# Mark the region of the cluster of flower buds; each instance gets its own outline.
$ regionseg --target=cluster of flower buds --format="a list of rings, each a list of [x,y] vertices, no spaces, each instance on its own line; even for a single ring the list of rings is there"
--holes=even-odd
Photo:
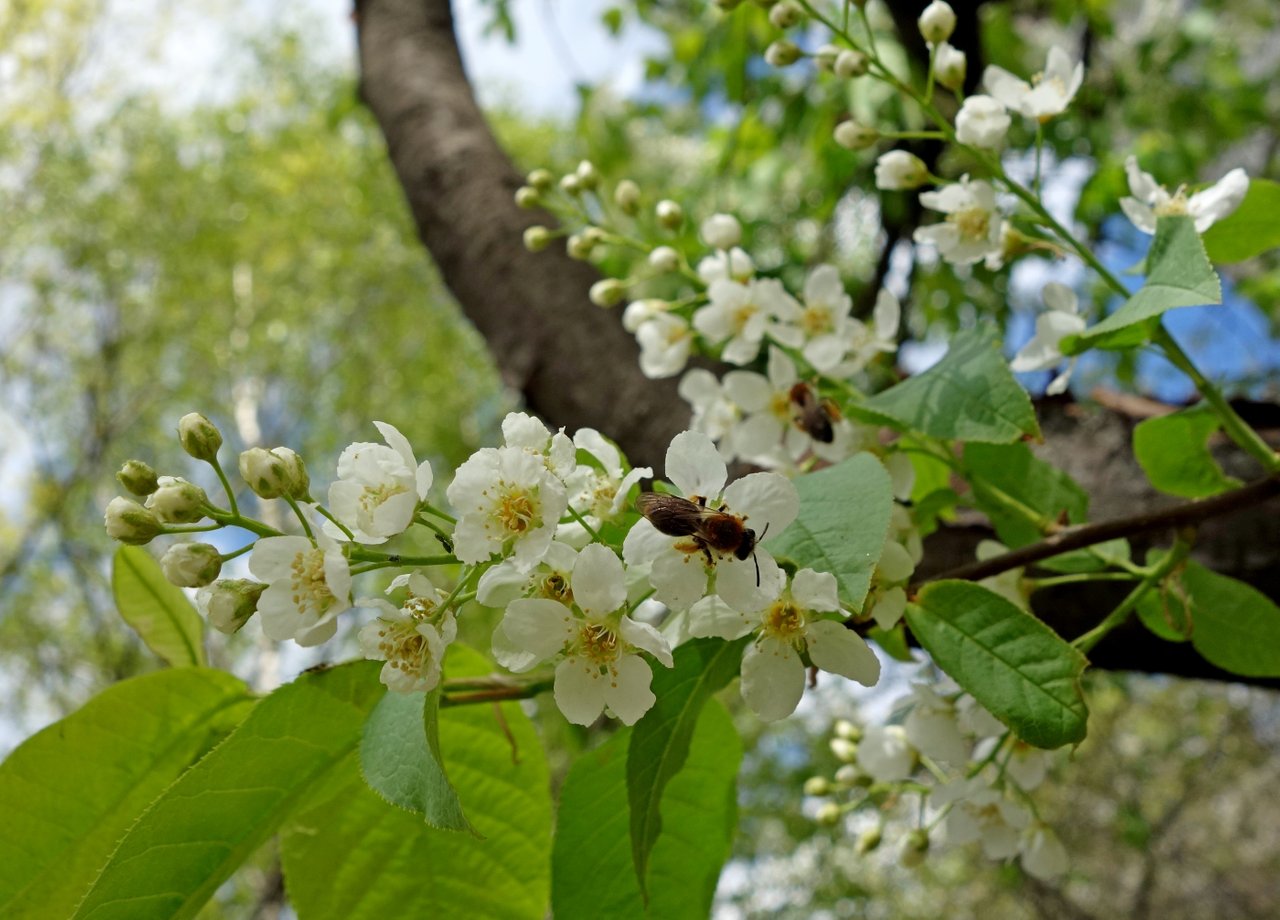
[[[916,683],[910,695],[894,705],[902,721],[863,728],[845,720],[836,722],[829,747],[841,765],[832,777],[814,776],[805,783],[805,794],[818,801],[813,814],[820,823],[862,829],[856,846],[861,853],[879,847],[891,824],[914,824],[902,834],[899,857],[905,866],[917,865],[933,848],[979,843],[986,857],[997,860],[1019,859],[1025,872],[1048,881],[1067,871],[1067,852],[1050,827],[1036,817],[1032,793],[1047,775],[1052,755],[1019,742],[972,697]]]

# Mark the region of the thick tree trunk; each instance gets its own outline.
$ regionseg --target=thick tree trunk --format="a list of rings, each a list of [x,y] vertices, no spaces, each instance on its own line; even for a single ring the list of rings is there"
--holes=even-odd
[[[638,349],[613,313],[591,306],[585,292],[598,277],[589,265],[569,259],[562,250],[531,255],[522,248],[521,233],[541,216],[516,208],[511,197],[521,180],[488,128],[463,71],[447,0],[364,0],[358,4],[361,93],[379,121],[420,234],[465,313],[483,333],[507,383],[522,393],[530,409],[558,427],[592,426],[618,441],[633,462],[660,467],[666,443],[687,423],[688,412],[671,381],[649,381],[638,371]],[[1135,419],[1124,413],[1054,401],[1040,406],[1046,438],[1041,455],[1073,475],[1092,498],[1092,519],[1123,517],[1173,501],[1152,491],[1128,448]],[[1196,557],[1213,569],[1250,582],[1273,598],[1280,597],[1280,519],[1272,503],[1201,527]],[[1093,662],[1103,667],[1233,679],[1205,663],[1189,646],[1162,642],[1138,626],[1115,633],[1092,651]],[[1066,637],[1092,627],[1118,598],[1105,585],[1082,590],[1058,589],[1036,595],[1036,609]],[[926,575],[971,562],[977,541],[991,534],[981,526],[947,528],[926,541]],[[1238,452],[1223,449],[1223,461],[1245,480],[1258,474]],[[1139,559],[1147,546],[1168,542],[1155,535],[1138,544]]]

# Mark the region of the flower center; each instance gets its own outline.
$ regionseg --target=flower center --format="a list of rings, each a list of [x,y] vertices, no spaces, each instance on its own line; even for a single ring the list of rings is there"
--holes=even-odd
[[[495,508],[494,515],[503,528],[508,534],[519,536],[537,526],[538,508],[536,498],[527,488],[503,483],[500,487],[501,491]]]
[[[362,511],[371,512],[393,497],[406,491],[406,487],[402,484],[382,483],[376,486],[366,486],[361,494],[359,501]]]
[[[578,644],[580,655],[600,667],[611,666],[619,656],[619,641],[617,635],[607,626],[596,623],[590,623],[582,626],[579,631]]]
[[[968,240],[979,240],[987,237],[990,224],[991,212],[979,207],[973,207],[955,212],[948,216],[948,220],[954,224],[962,237]]]
[[[417,622],[430,622],[435,616],[438,611],[438,604],[430,598],[410,595],[403,605],[402,609]]]
[[[791,423],[792,415],[792,406],[789,392],[779,392],[775,391],[772,395],[769,402],[768,411],[775,417],[785,424]]]
[[[803,635],[805,622],[803,609],[790,600],[778,600],[766,612],[764,618],[763,632],[778,640],[794,644]]]
[[[392,623],[380,621],[378,648],[391,667],[413,677],[420,677],[426,667],[430,652],[430,648],[425,637],[416,630],[417,612],[412,612],[414,619],[409,621]]]
[[[1189,214],[1186,193],[1186,185],[1179,187],[1173,195],[1169,197],[1167,201],[1157,204],[1154,210],[1157,216],[1177,216]]]
[[[753,302],[748,302],[743,304],[734,310],[731,315],[731,319],[732,327],[736,335],[742,334],[748,324],[755,315],[760,312],[760,307]]]
[[[569,580],[562,572],[552,572],[542,579],[536,590],[537,595],[544,598],[555,600],[567,605],[572,604],[573,594]]]
[[[834,327],[831,311],[821,306],[806,306],[801,316],[800,323],[804,331],[811,336],[827,333],[832,331]]]
[[[314,547],[297,554],[291,564],[291,573],[292,603],[301,615],[312,613],[320,616],[336,600],[325,580],[324,555],[322,551]]]

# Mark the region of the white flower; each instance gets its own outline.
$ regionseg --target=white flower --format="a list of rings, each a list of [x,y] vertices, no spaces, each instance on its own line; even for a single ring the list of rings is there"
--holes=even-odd
[[[1138,229],[1150,234],[1155,232],[1157,218],[1161,216],[1188,215],[1194,219],[1196,232],[1203,233],[1215,222],[1228,216],[1239,206],[1248,191],[1249,181],[1247,174],[1242,168],[1233,169],[1212,186],[1188,197],[1181,186],[1172,196],[1164,187],[1157,184],[1152,176],[1139,168],[1136,158],[1131,155],[1126,159],[1125,166],[1132,196],[1121,199],[1120,204],[1124,212]]]
[[[805,337],[802,353],[805,359],[819,372],[829,371],[839,363],[849,346],[855,321],[849,316],[853,301],[846,292],[838,271],[834,266],[824,264],[814,268],[807,277],[803,293],[803,305],[797,323]]]
[[[654,319],[670,310],[673,305],[668,301],[657,298],[648,298],[629,303],[622,313],[622,324],[625,330],[633,334],[637,333],[641,325]]]
[[[629,565],[651,565],[650,578],[658,601],[675,610],[686,610],[706,594],[708,575],[715,574],[715,591],[726,603],[738,610],[758,610],[757,564],[760,583],[766,585],[778,566],[768,551],[757,545],[749,559],[739,559],[734,551],[719,551],[693,536],[674,536],[662,533],[647,519],[642,518],[629,531],[623,543],[623,557]],[[775,534],[781,533],[798,514],[799,498],[794,485],[780,474],[769,472],[752,473],[726,486],[727,472],[725,462],[705,433],[686,431],[675,436],[666,454],[665,466],[668,478],[687,499],[704,501],[707,509],[735,515],[761,540],[766,530]]]
[[[803,695],[806,667],[801,655],[805,653],[814,666],[871,687],[878,681],[881,664],[860,635],[846,628],[841,620],[849,614],[840,607],[835,576],[805,568],[798,571],[788,588],[781,571],[764,586],[766,603],[760,610],[741,612],[733,609],[718,598],[707,598],[695,605],[690,614],[690,632],[696,636],[717,636],[731,640],[756,631],[756,637],[744,652],[741,670],[741,691],[744,699],[762,720],[773,721],[792,714]],[[840,614],[840,620],[816,615],[825,613]]]
[[[924,40],[932,45],[946,40],[953,34],[956,24],[956,15],[951,6],[942,0],[934,0],[923,11],[918,20],[918,26]]]
[[[974,95],[966,98],[955,120],[957,140],[961,143],[984,148],[994,148],[1002,145],[1012,120],[998,99],[985,95]]]
[[[681,317],[667,313],[660,313],[638,325],[635,335],[641,348],[640,364],[642,371],[647,377],[656,379],[674,376],[683,370],[688,360],[692,344],[692,334],[688,322]]]
[[[976,776],[968,779],[958,779],[937,788],[931,795],[932,803],[940,807],[950,804],[950,809],[943,820],[943,834],[947,844],[960,845],[979,840],[988,859],[1005,859],[1019,853],[1021,832],[1031,823],[1030,815],[1023,807],[1009,800],[1000,792],[988,786],[982,777]]]
[[[835,463],[850,455],[856,447],[856,433],[853,425],[843,418],[831,417],[831,441],[818,440],[797,424],[798,407],[793,398],[795,388],[800,382],[794,363],[781,349],[770,347],[766,376],[746,371],[730,371],[724,377],[724,392],[741,411],[743,418],[728,434],[726,442],[732,453],[758,465],[773,468],[791,468],[806,452]],[[817,395],[810,390],[809,398],[818,400]]]
[[[375,420],[374,425],[384,437],[385,445],[366,442],[351,443],[340,455],[337,467],[338,480],[332,483],[329,490],[329,507],[334,516],[351,531],[351,538],[360,543],[377,544],[405,531],[412,523],[420,501],[425,499],[433,480],[432,468],[428,460],[418,464],[408,440],[392,425]],[[324,532],[336,539],[347,539],[346,535],[332,521],[325,521]]]
[[[695,368],[687,371],[681,379],[678,388],[679,395],[689,404],[693,411],[689,429],[704,432],[714,441],[719,442],[726,437],[742,416],[741,408],[728,396],[720,379],[707,369]],[[751,372],[736,371],[731,373],[743,374]]]
[[[403,587],[407,589],[406,600],[398,608],[380,598],[363,600],[361,606],[371,606],[378,610],[378,618],[365,625],[360,631],[358,639],[365,658],[386,661],[380,673],[380,681],[395,693],[429,692],[439,683],[442,663],[446,649],[456,636],[457,629],[454,611],[441,607],[448,596],[419,572],[396,576],[387,590],[388,594]]]
[[[450,502],[460,515],[454,531],[455,556],[464,563],[486,562],[493,553],[512,554],[517,565],[527,570],[537,563],[546,553],[567,505],[566,487],[549,469],[544,457],[522,447],[509,446],[500,448],[482,448],[460,466],[447,492]]]
[[[709,285],[718,280],[730,280],[744,283],[753,277],[755,269],[753,261],[745,251],[735,246],[727,252],[721,251],[703,258],[697,266],[697,274],[704,283]]]
[[[917,188],[930,180],[927,166],[919,157],[905,150],[896,149],[887,152],[878,157],[874,173],[876,187],[882,190],[909,190]]]
[[[576,432],[571,443],[577,450],[584,451],[596,461],[595,465],[579,464],[566,480],[570,495],[569,506],[585,516],[593,525],[611,520],[622,511],[631,488],[644,479],[652,477],[653,471],[648,466],[624,471],[621,453],[617,447],[592,428],[583,428]]]
[[[1065,847],[1051,829],[1047,825],[1036,823],[1024,835],[1021,845],[1020,858],[1023,869],[1029,874],[1044,881],[1050,881],[1064,874],[1069,866],[1069,859]]]
[[[713,281],[709,288],[709,304],[695,312],[692,324],[710,343],[723,346],[721,357],[730,363],[745,364],[754,360],[766,334],[781,343],[796,347],[801,344],[804,336],[794,326],[801,313],[800,306],[776,279],[760,279],[744,285],[728,280]]]
[[[1060,349],[1061,340],[1068,335],[1081,333],[1086,327],[1086,321],[1079,315],[1077,297],[1072,289],[1058,282],[1048,282],[1042,290],[1042,297],[1048,309],[1037,318],[1035,335],[1015,356],[1010,365],[1014,372],[1025,372],[1048,369],[1059,365],[1065,359]],[[1065,391],[1076,361],[1073,357],[1066,370],[1055,378],[1046,389],[1047,394],[1056,395]]]
[[[967,60],[964,53],[945,41],[935,47],[934,62],[936,78],[939,84],[954,91],[959,90],[963,85],[967,72]]]
[[[1083,62],[1072,63],[1071,58],[1060,48],[1054,47],[1049,50],[1045,71],[1033,77],[1030,84],[996,65],[988,66],[984,72],[983,83],[989,94],[1006,107],[1023,115],[1044,122],[1063,112],[1081,86],[1084,72]]]
[[[523,412],[510,412],[504,418],[502,425],[505,446],[519,448],[544,459],[548,469],[561,480],[575,472],[576,456],[574,444],[563,430],[553,433],[539,420]]]
[[[257,608],[264,633],[273,640],[293,639],[301,646],[315,646],[334,636],[338,615],[350,608],[351,573],[348,562],[337,544],[321,531],[315,534],[315,542],[300,536],[271,537],[258,540],[253,549],[249,563],[250,573],[269,585],[258,600]]]
[[[881,726],[872,724],[866,728],[864,735],[857,748],[857,759],[859,767],[874,780],[880,782],[893,782],[908,779],[914,770],[918,754],[908,741],[903,727],[898,725]]]
[[[898,299],[887,289],[880,289],[873,312],[873,324],[869,326],[858,319],[850,319],[848,347],[849,358],[830,370],[832,376],[847,378],[860,372],[878,355],[895,352],[898,346],[897,339],[901,315],[901,309]]]
[[[725,251],[732,249],[740,242],[742,233],[741,225],[734,216],[722,213],[713,215],[705,220],[701,226],[701,234],[704,241],[714,249]]]
[[[1047,775],[1050,755],[1045,751],[1015,739],[1010,756],[1005,765],[1005,774],[1024,790],[1030,791],[1038,787]]]
[[[956,709],[952,701],[940,696],[924,684],[914,684],[912,690],[913,705],[904,722],[906,737],[923,755],[948,764],[963,764],[968,758],[968,747],[959,727]]]
[[[957,183],[949,184],[938,190],[920,193],[922,205],[946,214],[946,221],[915,229],[914,241],[931,243],[937,247],[943,259],[955,265],[971,264],[1000,249],[1001,243],[1001,220],[996,208],[995,191],[989,183],[979,180],[970,181],[966,175]]]
[[[652,626],[634,621],[626,613],[627,589],[624,567],[612,550],[600,544],[590,544],[578,554],[571,577],[571,599],[568,603],[545,598],[523,598],[510,601],[500,625],[503,641],[511,647],[495,648],[494,653],[516,663],[512,670],[527,671],[539,663],[563,655],[555,670],[554,697],[565,718],[576,724],[590,725],[607,706],[624,724],[632,725],[656,702],[650,687],[653,672],[637,652],[646,650],[667,667],[673,666],[669,644]],[[523,654],[512,655],[512,648]]]

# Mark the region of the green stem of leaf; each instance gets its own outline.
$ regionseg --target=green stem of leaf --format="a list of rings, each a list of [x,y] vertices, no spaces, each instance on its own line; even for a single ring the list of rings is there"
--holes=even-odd
[[[1081,651],[1086,653],[1108,634],[1126,621],[1144,595],[1179,566],[1190,551],[1190,542],[1179,537],[1171,550],[1104,620],[1092,629],[1073,640],[1071,644]]]

